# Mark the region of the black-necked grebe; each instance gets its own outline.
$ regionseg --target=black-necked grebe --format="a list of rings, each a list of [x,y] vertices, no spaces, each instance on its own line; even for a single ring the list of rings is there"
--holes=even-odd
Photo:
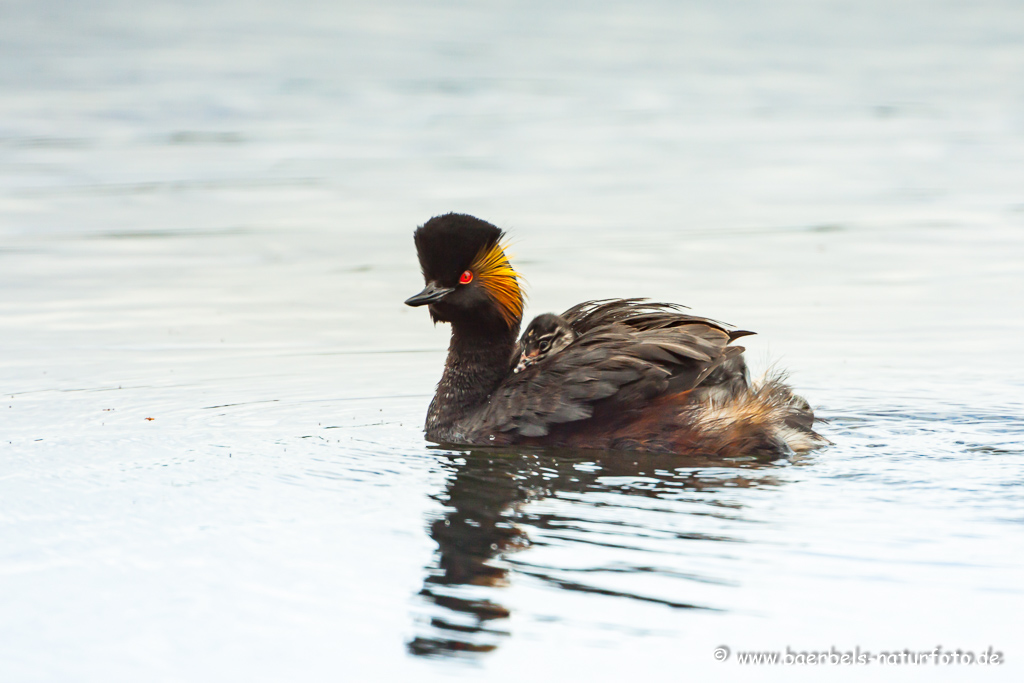
[[[514,372],[518,372],[557,353],[568,346],[575,340],[576,336],[570,324],[562,317],[555,314],[548,313],[537,316],[527,327],[518,345],[518,359]]]
[[[681,312],[679,306],[634,299],[591,301],[576,305],[559,316],[545,314],[532,324],[538,328],[516,345],[524,304],[522,289],[501,245],[502,231],[494,225],[466,214],[446,214],[429,220],[413,233],[426,287],[405,302],[411,306],[427,305],[433,320],[452,324],[452,336],[444,371],[426,418],[426,438],[442,443],[465,445],[525,445],[682,453],[783,455],[812,449],[828,442],[813,431],[812,409],[777,376],[752,384],[742,355],[744,348],[729,344],[750,332],[730,329],[722,323]],[[523,350],[537,348],[533,360],[522,364]]]

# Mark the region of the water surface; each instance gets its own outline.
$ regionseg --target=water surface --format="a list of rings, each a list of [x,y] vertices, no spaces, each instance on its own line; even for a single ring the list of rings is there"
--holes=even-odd
[[[827,676],[1019,681],[1023,666],[1024,466],[1024,12],[1018,2],[634,3],[269,3],[60,3],[43,0],[0,8],[0,653],[2,680],[179,680],[596,679],[671,675],[821,680],[821,668],[775,666],[741,671],[736,652],[773,649],[1002,650],[1003,667],[845,667]],[[528,314],[562,310],[586,298],[650,295],[760,333],[744,342],[755,370],[779,364],[818,411],[834,447],[786,462],[574,452],[444,450],[422,440],[421,422],[443,361],[448,330],[400,303],[421,286],[410,232],[429,217],[452,209],[476,214],[509,229],[530,296]],[[720,644],[734,652],[724,664],[712,656]]]

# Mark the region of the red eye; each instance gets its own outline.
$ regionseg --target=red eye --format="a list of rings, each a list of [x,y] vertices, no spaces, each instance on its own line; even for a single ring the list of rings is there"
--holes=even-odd
[[[462,273],[459,280],[460,284],[469,284],[473,279],[473,273],[469,270],[467,270]]]

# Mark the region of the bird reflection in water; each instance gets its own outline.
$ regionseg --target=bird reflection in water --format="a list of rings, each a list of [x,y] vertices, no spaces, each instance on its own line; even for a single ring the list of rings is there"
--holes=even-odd
[[[583,542],[581,535],[594,529],[593,520],[584,520],[585,510],[608,505],[608,494],[654,498],[673,503],[664,514],[684,514],[687,498],[697,497],[704,515],[708,505],[720,510],[723,517],[734,518],[742,505],[702,495],[726,489],[777,486],[772,463],[750,458],[717,458],[638,453],[579,451],[523,451],[494,449],[447,453],[445,465],[451,472],[444,491],[433,497],[447,507],[443,516],[430,522],[430,534],[439,547],[419,595],[426,601],[428,615],[417,619],[416,636],[407,644],[411,654],[440,657],[479,654],[495,650],[510,633],[504,624],[511,611],[499,602],[500,592],[515,574],[526,575],[556,588],[658,603],[672,608],[712,609],[716,607],[609,589],[583,580],[568,581],[558,576],[564,568],[547,568],[524,562],[516,553],[532,545],[527,530],[532,528],[545,537],[532,543],[558,542],[568,545]],[[584,506],[576,518],[529,504],[550,497],[569,498]],[[673,540],[733,541],[737,539],[707,534],[672,532]],[[623,521],[601,522],[606,531],[610,524],[639,536],[645,530]],[[589,542],[605,543],[597,533]],[[696,577],[700,580],[721,583],[712,577]],[[630,550],[629,544],[615,545],[616,549]],[[649,567],[636,567],[635,572],[650,571]]]

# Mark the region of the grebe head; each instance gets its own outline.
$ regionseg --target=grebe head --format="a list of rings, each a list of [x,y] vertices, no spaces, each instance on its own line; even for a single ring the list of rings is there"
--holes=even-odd
[[[522,317],[524,297],[518,281],[518,275],[510,265],[502,244],[503,232],[494,225],[469,215],[451,213],[432,218],[414,232],[414,239],[426,287],[404,303],[411,306],[428,305],[434,322],[473,322],[486,325],[499,324],[511,329],[517,329]]]
[[[537,316],[527,328],[520,342],[521,354],[515,372],[519,372],[527,367],[540,361],[549,356],[557,353],[573,342],[576,336],[569,324],[560,316],[548,313]]]

